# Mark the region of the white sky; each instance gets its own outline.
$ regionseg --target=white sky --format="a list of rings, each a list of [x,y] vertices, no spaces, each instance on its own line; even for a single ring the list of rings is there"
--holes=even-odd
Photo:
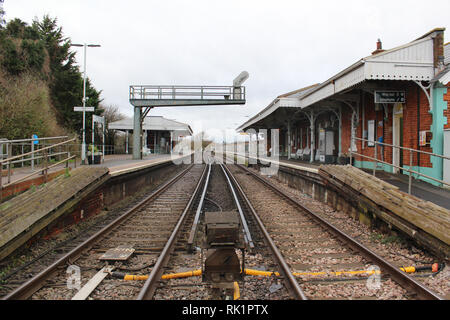
[[[194,131],[201,127],[207,131],[235,128],[266,106],[278,95],[325,80],[375,50],[377,38],[382,40],[383,48],[387,49],[412,41],[436,27],[447,27],[450,20],[450,0],[417,1],[413,0],[342,1],[232,0],[152,1],[130,0],[126,1],[104,0],[5,0],[6,21],[17,17],[30,24],[34,17],[42,18],[44,14],[56,17],[66,36],[71,38],[73,43],[90,43],[101,44],[102,48],[89,48],[87,55],[87,74],[97,89],[102,90],[103,103],[118,105],[124,114],[132,117],[133,109],[128,100],[129,84],[165,85],[231,85],[234,78],[243,70],[249,71],[250,77],[244,84],[247,88],[247,104],[243,106],[182,107],[153,109],[150,113],[190,124]],[[73,48],[78,51],[77,60],[83,69],[82,48]]]

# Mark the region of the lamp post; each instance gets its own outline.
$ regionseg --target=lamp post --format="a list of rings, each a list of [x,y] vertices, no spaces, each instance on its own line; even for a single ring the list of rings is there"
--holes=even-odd
[[[86,52],[87,47],[100,47],[100,45],[94,44],[71,44],[71,46],[80,47],[84,47],[84,69],[83,74],[84,78],[83,83],[83,128],[82,143],[81,158],[82,162],[80,162],[84,165],[85,164],[86,154],[85,132],[85,123],[86,93]]]

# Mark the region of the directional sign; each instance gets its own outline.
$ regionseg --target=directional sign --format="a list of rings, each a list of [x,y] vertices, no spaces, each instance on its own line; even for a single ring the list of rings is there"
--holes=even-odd
[[[75,108],[74,106],[74,111],[84,112],[82,111],[84,110],[86,112],[94,112],[94,109],[96,108],[92,107],[87,107],[83,108],[82,106],[76,106]]]
[[[374,94],[375,99],[375,103],[405,103],[405,91],[375,91]]]
[[[104,125],[104,117],[93,115],[93,122],[95,122],[100,123]]]

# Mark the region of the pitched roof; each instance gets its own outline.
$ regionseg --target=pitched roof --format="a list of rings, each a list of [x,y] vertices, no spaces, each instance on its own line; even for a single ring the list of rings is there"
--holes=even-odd
[[[271,114],[279,107],[291,106],[294,107],[305,108],[327,98],[354,86],[366,80],[426,80],[431,81],[434,77],[434,69],[433,38],[436,32],[443,32],[446,28],[435,28],[414,41],[405,44],[391,49],[382,51],[360,59],[350,66],[321,83],[286,93],[277,97],[272,103],[238,128],[239,131]],[[447,63],[448,63],[450,46],[447,43],[444,48]],[[280,102],[283,99],[286,105]]]
[[[315,87],[319,85],[319,83],[317,83],[310,86],[295,90],[281,95],[276,98],[280,98],[289,97],[296,95],[294,96],[300,96],[304,94]]]
[[[432,82],[437,82],[437,81],[446,86],[450,81],[450,66],[448,66],[443,70],[434,78],[433,78]]]
[[[185,131],[187,134],[192,135],[192,130],[188,124],[183,123],[173,120],[165,118],[161,116],[147,116],[144,120],[142,127],[143,130],[151,130],[174,131]],[[113,122],[111,122],[108,126],[109,129],[125,130],[133,130],[133,118],[125,118],[125,119]]]

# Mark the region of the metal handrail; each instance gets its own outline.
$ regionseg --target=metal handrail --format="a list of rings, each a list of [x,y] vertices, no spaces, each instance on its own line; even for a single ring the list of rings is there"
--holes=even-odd
[[[35,160],[44,158],[44,156],[36,156],[32,158],[28,158],[19,160],[12,161],[8,163],[13,164],[19,163],[28,162],[34,159]],[[47,156],[49,157],[55,157],[61,155],[69,153],[65,151],[66,152],[62,152],[52,153]]]
[[[375,157],[372,157],[365,155],[352,151],[352,148],[350,146],[350,165],[352,165],[352,155],[356,155],[365,158],[370,159],[375,161],[373,172],[373,176],[377,175],[376,174],[376,168],[379,163],[385,164],[401,170],[407,171],[409,173],[408,192],[411,195],[412,181],[412,174],[416,174],[418,175],[437,182],[443,184],[450,186],[450,184],[444,181],[424,174],[411,169],[412,163],[413,152],[427,154],[431,156],[435,156],[443,159],[450,160],[450,157],[437,154],[430,152],[414,149],[406,147],[389,144],[357,137],[351,137],[354,139],[367,142],[374,143],[375,145],[374,153]],[[395,165],[391,163],[386,162],[377,158],[377,147],[378,145],[391,147],[409,151],[409,169],[402,166]],[[353,146],[353,140],[352,143]]]
[[[57,137],[47,137],[34,139],[32,138],[25,139],[11,140],[0,140],[0,144],[5,144],[23,142],[30,142],[38,140],[52,140],[68,138],[68,136],[59,136]]]
[[[354,137],[354,139],[360,140],[362,141],[369,142],[377,144],[384,146],[388,146],[397,148],[409,151],[420,153],[422,153],[438,157],[445,159],[450,160],[450,157],[434,153],[421,150],[414,149],[406,147],[389,144],[371,140],[364,139],[362,138]]]
[[[38,152],[47,150],[57,146],[59,146],[76,140],[76,138],[75,138],[65,141],[39,149],[35,150],[22,154],[8,158],[1,160],[0,161],[0,166],[5,163],[10,161],[13,160],[24,157],[24,156],[31,155]]]
[[[46,169],[36,171],[19,179],[7,184],[3,185],[3,187],[7,187],[11,185],[13,185],[24,180],[45,170],[47,170],[57,166],[61,164],[62,163],[66,162],[66,168],[68,165],[68,161],[72,159],[76,158],[76,155],[73,155],[52,165],[45,168]]]
[[[0,202],[2,199],[3,195],[2,191],[4,187],[13,185],[40,172],[42,172],[44,176],[44,181],[47,182],[47,174],[49,169],[54,167],[66,161],[66,167],[67,169],[70,160],[75,158],[77,156],[70,156],[70,152],[68,151],[55,154],[48,154],[48,150],[63,145],[68,145],[68,143],[76,140],[76,138],[68,140],[55,144],[25,153],[4,159],[0,159]],[[33,161],[38,158],[44,157],[45,166],[43,169],[35,171],[28,175],[12,182],[11,181],[11,164],[26,161]],[[60,161],[55,164],[48,166],[48,158],[55,155],[67,153],[67,158]],[[7,165],[8,176],[8,180],[7,184],[3,185],[3,177],[2,173],[4,165]],[[35,159],[34,154],[39,152],[43,152],[43,156],[36,157]],[[23,159],[24,157],[30,155],[33,157],[27,159]],[[37,139],[22,139],[28,141],[33,141]],[[15,160],[20,158],[22,160]],[[75,162],[75,168],[76,166],[76,160]]]

